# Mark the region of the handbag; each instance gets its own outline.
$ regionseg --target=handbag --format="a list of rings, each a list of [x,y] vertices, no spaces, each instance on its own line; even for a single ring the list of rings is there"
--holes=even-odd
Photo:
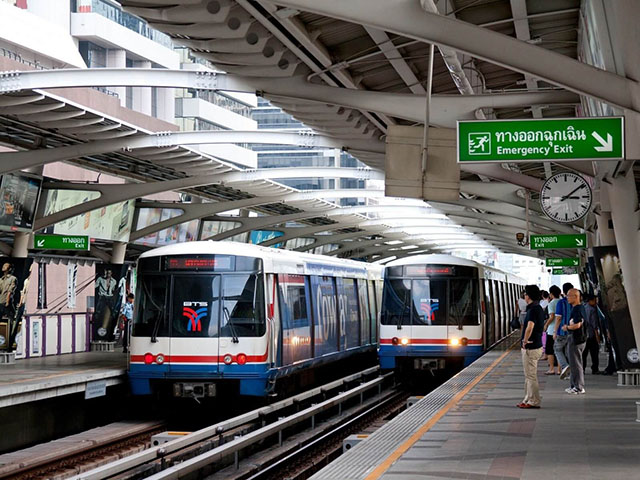
[[[511,329],[516,330],[521,328],[520,319],[519,321],[519,316],[513,316],[510,322],[510,325]]]

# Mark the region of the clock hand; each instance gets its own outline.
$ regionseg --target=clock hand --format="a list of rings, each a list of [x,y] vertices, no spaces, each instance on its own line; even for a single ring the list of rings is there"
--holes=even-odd
[[[571,191],[570,193],[560,198],[562,199],[559,200],[563,201],[569,198],[570,198],[570,196],[584,186],[580,185],[580,186]]]

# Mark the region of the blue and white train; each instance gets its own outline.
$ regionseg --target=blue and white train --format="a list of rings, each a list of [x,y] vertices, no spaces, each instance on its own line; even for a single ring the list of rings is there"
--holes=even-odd
[[[383,294],[380,322],[380,364],[383,369],[416,370],[439,370],[452,364],[460,366],[469,364],[510,332],[509,321],[514,311],[517,298],[524,285],[524,279],[468,260],[446,255],[417,255],[412,257],[391,261],[385,265]]]
[[[202,398],[224,395],[265,396],[281,390],[296,389],[311,382],[315,373],[340,361],[341,367],[367,361],[375,362],[382,267],[348,260],[237,243],[204,241],[179,244],[158,248],[142,254],[137,264],[137,293],[130,347],[129,376],[134,396],[157,393],[161,396]]]

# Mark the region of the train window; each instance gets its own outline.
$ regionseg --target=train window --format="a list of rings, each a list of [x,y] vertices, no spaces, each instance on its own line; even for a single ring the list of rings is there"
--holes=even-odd
[[[264,298],[264,291],[262,275],[223,275],[222,313],[220,324],[220,335],[234,337],[258,337],[264,335],[265,331]]]
[[[181,276],[175,275],[173,285],[171,336],[176,337],[213,337],[217,336],[219,302],[220,276],[216,275],[196,276]]]
[[[450,284],[449,315],[449,324],[461,327],[465,325],[479,325],[479,311],[477,285],[476,281],[469,279],[451,279]]]
[[[278,282],[280,293],[280,312],[282,320],[283,352],[283,364],[287,365],[311,357],[311,336],[310,321],[308,309],[307,287],[305,276],[299,275],[278,274]]]
[[[136,306],[132,334],[134,336],[150,337],[169,336],[169,331],[166,319],[167,306],[166,308],[169,277],[163,276],[140,276],[136,294]]]
[[[337,281],[340,294],[339,313],[340,311],[340,323],[341,327],[340,331],[341,337],[340,341],[341,349],[347,349],[360,345],[359,338],[358,299],[355,280],[347,278],[339,278]]]
[[[413,280],[412,285],[413,325],[446,325],[447,313],[447,280]]]
[[[368,290],[369,312],[369,316],[371,328],[371,335],[370,339],[372,343],[377,343],[377,317],[379,309],[376,303],[376,298],[378,294],[375,290],[375,285],[373,280],[367,280]]]
[[[411,279],[397,279],[385,278],[384,282],[383,299],[383,304],[384,308],[381,313],[381,325],[411,325]]]
[[[335,279],[327,276],[314,276],[310,276],[314,321],[314,343],[315,355],[318,356],[336,352],[338,347],[338,329],[336,309],[337,308],[336,295]]]

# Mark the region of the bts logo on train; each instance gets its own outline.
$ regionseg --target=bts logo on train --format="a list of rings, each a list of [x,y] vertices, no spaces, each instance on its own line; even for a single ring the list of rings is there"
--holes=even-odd
[[[198,332],[202,330],[201,324],[201,320],[208,315],[207,304],[204,302],[183,302],[183,316],[188,318],[187,331]]]

